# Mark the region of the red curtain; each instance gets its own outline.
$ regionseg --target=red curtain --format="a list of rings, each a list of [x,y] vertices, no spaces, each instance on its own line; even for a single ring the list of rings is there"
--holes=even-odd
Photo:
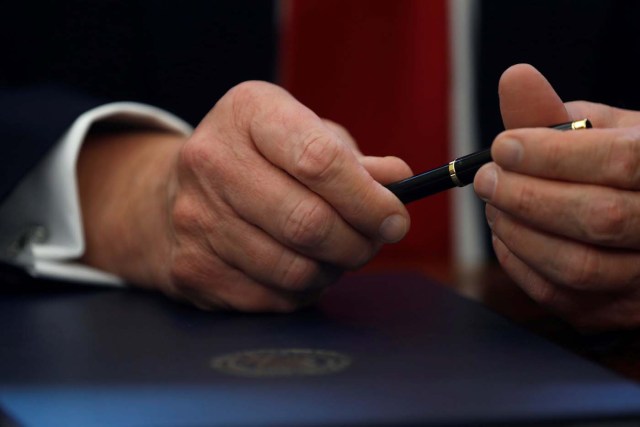
[[[366,154],[377,155],[394,155],[405,159],[416,173],[444,164],[449,160],[449,66],[447,0],[289,0],[282,3],[282,23],[280,72],[281,82],[293,95],[321,116],[338,122],[350,131]],[[372,266],[401,266],[404,259],[449,260],[451,255],[450,210],[448,194],[441,194],[409,205],[412,219],[412,228],[407,238],[399,244],[387,246]]]

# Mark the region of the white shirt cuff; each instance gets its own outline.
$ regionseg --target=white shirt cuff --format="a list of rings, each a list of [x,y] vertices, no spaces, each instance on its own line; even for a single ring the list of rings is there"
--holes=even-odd
[[[124,283],[119,277],[75,262],[84,252],[85,244],[77,185],[76,164],[80,148],[91,126],[100,121],[128,123],[190,135],[193,129],[186,122],[163,110],[143,104],[128,102],[117,102],[100,106],[86,112],[80,116],[36,168],[29,173],[0,207],[0,257],[3,261],[22,266],[35,276],[84,282],[118,285]]]

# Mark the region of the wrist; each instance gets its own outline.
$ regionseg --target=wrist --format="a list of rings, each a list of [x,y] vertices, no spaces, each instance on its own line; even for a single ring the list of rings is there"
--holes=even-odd
[[[161,286],[169,282],[168,268],[172,242],[169,215],[177,156],[185,137],[173,133],[146,131],[131,131],[90,135],[81,151],[78,163],[78,178],[85,239],[85,251],[81,260],[90,265],[117,274],[129,282],[147,286]]]

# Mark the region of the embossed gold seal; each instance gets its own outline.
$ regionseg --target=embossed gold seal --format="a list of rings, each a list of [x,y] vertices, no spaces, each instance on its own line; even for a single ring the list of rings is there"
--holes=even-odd
[[[273,377],[310,376],[334,374],[347,368],[353,362],[349,356],[334,351],[319,349],[286,348],[282,349],[258,349],[222,355],[212,359],[211,366],[221,372],[232,375],[248,377]]]

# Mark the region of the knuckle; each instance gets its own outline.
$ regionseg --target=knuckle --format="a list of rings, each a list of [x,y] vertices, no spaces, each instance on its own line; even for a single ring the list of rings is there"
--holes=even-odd
[[[221,100],[222,105],[227,106],[232,115],[232,122],[235,128],[243,132],[250,128],[253,118],[261,111],[265,110],[270,110],[269,103],[264,103],[276,92],[284,90],[277,86],[263,81],[246,81],[238,84],[229,90]]]
[[[313,182],[321,182],[326,179],[334,164],[341,154],[342,146],[328,134],[320,130],[314,130],[303,139],[300,153],[293,167],[293,175],[303,180]]]
[[[630,218],[626,201],[623,197],[615,196],[594,198],[590,200],[585,217],[585,221],[583,225],[585,237],[595,243],[610,245],[616,243],[627,234],[627,230]]]
[[[279,285],[283,288],[288,290],[297,291],[306,290],[313,282],[318,273],[318,267],[316,263],[299,255],[294,255],[285,260],[285,265],[281,272],[280,276]]]
[[[210,251],[203,242],[194,240],[189,236],[176,238],[167,266],[169,286],[175,295],[188,300],[200,307],[209,307],[228,308],[226,302],[222,299],[220,291],[223,291],[237,282],[237,277],[232,276],[234,272],[229,270],[214,252]],[[199,229],[198,234],[202,234]]]
[[[177,197],[173,204],[170,214],[171,225],[176,235],[192,235],[200,233],[203,228],[206,228],[204,222],[203,211],[199,206],[195,199],[188,195],[184,194]]]
[[[285,221],[283,233],[284,237],[288,243],[300,248],[312,248],[321,245],[329,236],[333,221],[333,216],[331,211],[320,198],[306,198],[299,203],[290,213]]]
[[[566,154],[563,145],[558,143],[551,143],[546,146],[546,152],[545,167],[550,175],[555,176],[561,175],[564,171],[566,167]]]
[[[536,209],[540,207],[541,205],[539,198],[536,191],[532,185],[523,185],[521,190],[518,194],[515,204],[516,209],[519,214],[527,216],[530,214],[535,213]]]
[[[191,202],[187,200],[187,197],[180,197],[176,199],[171,211],[171,221],[172,225],[177,232],[189,231],[198,228],[199,223],[197,211]]]
[[[556,286],[543,279],[531,268],[527,268],[527,272],[523,275],[521,285],[528,295],[535,301],[544,306],[551,307],[555,306],[558,296],[558,290]]]
[[[607,157],[608,159],[605,171],[609,171],[610,175],[609,178],[613,184],[630,189],[640,187],[640,141],[637,132],[624,132],[626,133],[614,136],[610,143],[605,145],[608,149]]]
[[[260,86],[257,82],[251,81],[247,81],[238,84],[230,89],[226,94],[224,98],[229,100],[234,107],[246,107],[254,104],[258,95],[259,97],[260,90]]]
[[[208,146],[194,139],[190,139],[180,149],[178,157],[178,165],[180,170],[194,173],[198,173],[210,169],[215,166],[216,157],[213,152]]]
[[[563,265],[560,275],[561,281],[567,286],[574,289],[585,290],[592,288],[594,283],[597,283],[600,276],[601,261],[597,252],[593,249],[589,247],[584,247],[578,250],[574,250]]]
[[[271,85],[265,82],[257,81],[246,81],[240,83],[233,87],[226,93],[225,98],[228,98],[231,103],[235,106],[247,106],[254,105],[257,101]]]

